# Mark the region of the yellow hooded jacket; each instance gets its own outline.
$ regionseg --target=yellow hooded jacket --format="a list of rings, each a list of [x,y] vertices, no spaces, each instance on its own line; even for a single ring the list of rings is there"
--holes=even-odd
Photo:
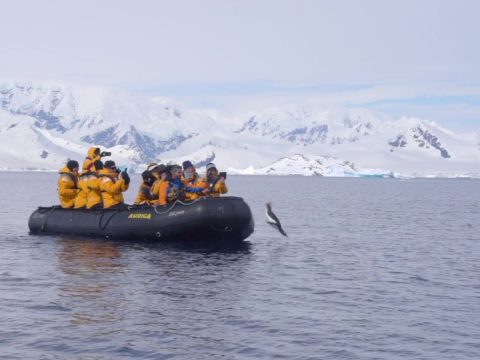
[[[89,172],[80,175],[77,185],[79,191],[75,198],[74,207],[75,208],[82,208],[86,207],[89,194],[88,182],[88,178],[90,174]]]
[[[100,183],[101,195],[102,193],[103,206],[105,209],[120,204],[124,202],[124,200],[122,192],[127,191],[128,187],[123,179],[119,179],[111,174],[108,169],[104,169],[100,171],[102,175]]]
[[[93,207],[98,204],[102,204],[102,195],[100,187],[100,185],[102,178],[94,173],[93,173],[88,176],[87,185],[88,189],[87,206],[86,204],[87,209],[91,209]]]
[[[153,195],[151,191],[151,188],[146,184],[142,182],[139,188],[139,190],[136,199],[134,203],[136,205],[151,205],[155,203],[158,198],[158,196]]]
[[[58,182],[58,192],[60,203],[62,208],[70,208],[74,207],[75,199],[78,192],[77,185],[77,175],[65,166],[59,170],[60,176]]]
[[[93,147],[89,148],[87,153],[87,157],[84,161],[82,167],[82,173],[86,172],[95,171],[94,163],[98,160],[101,160],[101,157],[99,155],[95,155],[95,150],[96,152],[97,147]]]

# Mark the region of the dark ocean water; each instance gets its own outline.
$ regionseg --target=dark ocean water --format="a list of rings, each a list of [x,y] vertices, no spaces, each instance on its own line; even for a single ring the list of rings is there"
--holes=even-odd
[[[172,244],[81,239],[62,236],[32,236],[28,234],[27,219],[36,206],[56,203],[56,175],[41,173],[0,173],[0,326],[0,359],[274,359],[480,359],[480,180],[456,180],[332,179],[316,177],[232,177],[228,179],[231,194],[244,197],[251,207],[256,221],[256,231],[243,246],[226,248]],[[265,223],[264,203],[271,199],[289,237],[285,238]],[[137,188],[135,183],[126,199],[133,200]]]

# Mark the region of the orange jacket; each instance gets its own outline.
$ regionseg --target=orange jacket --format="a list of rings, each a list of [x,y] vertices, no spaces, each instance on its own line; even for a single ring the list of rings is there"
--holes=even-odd
[[[208,187],[208,184],[203,181],[198,174],[195,173],[192,179],[188,179],[188,180],[182,176],[182,181],[185,185],[186,187],[197,188],[199,187],[204,189]],[[194,193],[186,191],[185,194],[185,200],[194,200],[199,198],[203,195],[200,193]]]
[[[90,148],[89,148],[87,153],[87,157],[84,161],[82,167],[82,173],[85,172],[95,171],[94,163],[98,160],[101,160],[101,157],[99,155],[95,155],[95,151],[98,147],[92,147]]]
[[[164,181],[160,180],[156,188],[158,189],[158,199],[156,203],[158,205],[166,205],[171,199],[169,199],[168,193],[168,189],[169,185],[168,181]]]
[[[58,192],[61,208],[70,208],[74,207],[75,199],[78,192],[77,184],[78,174],[73,172],[65,166],[59,170],[60,176],[58,182]]]
[[[97,175],[92,173],[88,178],[87,184],[89,191],[88,190],[87,204],[86,206],[88,210],[98,204],[102,204],[102,195],[100,187],[101,181],[101,177],[97,176]]]
[[[101,172],[102,176],[100,184],[101,193],[102,193],[103,206],[105,209],[116,205],[124,202],[124,200],[122,192],[127,191],[128,187],[123,179],[118,179],[116,176],[112,175],[108,169],[102,169]]]

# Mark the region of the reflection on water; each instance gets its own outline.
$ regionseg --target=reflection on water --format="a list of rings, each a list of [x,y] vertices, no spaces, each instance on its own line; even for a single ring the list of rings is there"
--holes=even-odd
[[[122,319],[122,314],[119,310],[120,300],[115,292],[115,286],[112,282],[112,276],[127,265],[120,262],[120,253],[114,243],[103,241],[84,239],[75,239],[62,236],[58,242],[60,246],[57,252],[60,268],[65,275],[59,285],[59,296],[64,302],[64,306],[75,309],[72,313],[72,324],[83,325],[97,322],[102,323],[116,323]],[[102,309],[101,313],[98,309]]]
[[[105,272],[116,271],[118,267],[125,266],[115,261],[120,258],[120,253],[113,242],[97,240],[83,239],[78,239],[62,236],[59,241],[60,247],[57,253],[59,259],[60,267],[66,274],[73,275],[79,275],[86,272]]]
[[[233,274],[236,278],[243,272],[250,258],[250,246],[248,242],[230,244],[225,242],[207,243],[160,243],[112,241],[61,236],[58,241],[57,257],[62,275],[58,287],[58,296],[63,306],[73,309],[70,322],[75,325],[88,326],[99,325],[99,330],[93,334],[102,334],[123,331],[122,325],[126,312],[136,313],[141,307],[148,313],[159,317],[159,310],[164,317],[163,324],[169,328],[169,317],[183,307],[177,302],[195,298],[200,302],[219,295],[213,285],[226,280],[224,275]],[[151,309],[150,304],[145,302],[145,297],[154,296],[151,302],[159,304],[158,308]],[[194,287],[203,282],[207,282],[211,285],[194,291]]]

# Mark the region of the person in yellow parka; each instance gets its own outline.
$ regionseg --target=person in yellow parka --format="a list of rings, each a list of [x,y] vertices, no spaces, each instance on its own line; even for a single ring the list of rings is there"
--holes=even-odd
[[[86,207],[87,201],[88,191],[88,187],[87,183],[90,172],[84,172],[78,177],[77,187],[79,191],[76,196],[74,202],[74,208],[77,209]]]
[[[99,160],[97,160],[94,165],[95,167],[95,172],[90,173],[88,177],[87,183],[88,189],[87,202],[86,209],[99,209],[103,208],[102,194],[100,189],[101,177],[101,172],[103,169],[103,163]]]
[[[142,173],[142,178],[143,180],[139,188],[138,194],[134,203],[136,205],[150,205],[154,203],[154,201],[158,199],[158,196],[154,196],[151,191],[153,185],[157,178],[149,171],[147,170]]]
[[[130,176],[124,171],[119,174],[115,165],[114,161],[109,160],[104,163],[104,168],[101,172],[102,177],[100,183],[100,188],[102,195],[103,205],[104,209],[116,207],[124,207],[124,200],[122,192],[127,191],[130,181]]]
[[[207,189],[209,185],[205,184],[199,175],[198,175],[194,166],[191,161],[183,161],[182,167],[183,165],[183,175],[182,180],[186,187],[185,196],[185,200],[194,200],[200,198],[205,193],[199,192],[189,192],[187,188],[198,188]]]
[[[208,195],[212,197],[218,197],[222,194],[228,193],[228,189],[225,182],[225,177],[219,175],[218,171],[214,163],[209,163],[206,167],[206,176],[203,181],[207,184],[209,190]],[[227,173],[221,173],[226,174]]]
[[[111,153],[105,151],[101,152],[100,148],[96,147],[92,147],[88,149],[87,156],[84,161],[82,167],[82,173],[85,172],[90,172],[95,171],[94,166],[95,161],[101,160],[101,158],[107,156],[111,156]]]
[[[61,169],[59,171],[60,176],[58,182],[58,192],[61,208],[74,208],[75,198],[79,190],[77,187],[79,164],[76,160],[69,160],[66,165]]]
[[[157,200],[159,197],[161,185],[161,184],[167,180],[168,172],[170,171],[168,171],[166,166],[162,164],[161,164],[154,167],[150,170],[157,180],[154,183],[151,189],[151,193]]]

